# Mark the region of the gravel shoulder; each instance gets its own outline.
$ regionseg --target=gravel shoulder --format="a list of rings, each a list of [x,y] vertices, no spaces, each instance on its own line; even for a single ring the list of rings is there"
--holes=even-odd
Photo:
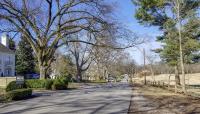
[[[199,114],[200,112],[200,100],[199,98],[195,98],[179,94],[176,94],[167,90],[161,89],[162,88],[144,86],[137,84],[135,84],[133,88],[133,93],[129,110],[129,114]]]

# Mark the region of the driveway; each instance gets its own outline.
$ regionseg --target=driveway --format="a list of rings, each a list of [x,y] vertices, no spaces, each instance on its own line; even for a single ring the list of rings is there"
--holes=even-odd
[[[68,90],[38,93],[35,93],[38,97],[21,101],[18,101],[4,104],[0,104],[0,114],[126,114],[128,111],[129,106],[131,97],[131,87],[128,86],[128,84],[122,83],[118,83],[116,84],[108,84],[90,85],[84,84],[80,89],[76,90]]]

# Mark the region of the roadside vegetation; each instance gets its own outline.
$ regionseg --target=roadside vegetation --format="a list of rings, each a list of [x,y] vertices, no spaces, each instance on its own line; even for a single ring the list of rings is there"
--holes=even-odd
[[[154,52],[158,53],[164,64],[173,69],[167,73],[171,74],[175,74],[175,92],[177,92],[176,88],[181,85],[182,92],[187,93],[186,86],[186,66],[195,63],[199,63],[199,51],[200,47],[199,38],[200,33],[199,30],[200,25],[199,24],[199,10],[200,5],[199,1],[193,0],[152,0],[146,1],[148,0],[136,0],[132,3],[137,7],[135,17],[139,22],[139,23],[144,25],[157,27],[164,33],[156,38],[158,42],[162,43],[161,48],[157,49],[154,49]],[[152,69],[151,72],[155,72]],[[152,67],[152,62],[151,65]]]
[[[0,33],[8,33],[10,46],[9,48],[16,52],[16,76],[24,76],[25,80],[23,85],[16,84],[16,81],[10,82],[5,89],[0,89],[0,99],[13,100],[28,98],[36,90],[66,90],[78,88],[82,83],[103,84],[109,82],[137,82],[138,80],[146,85],[155,92],[159,92],[161,88],[171,90],[175,92],[174,94],[169,94],[164,90],[167,96],[175,95],[175,93],[194,94],[199,94],[200,84],[193,81],[200,82],[199,75],[191,76],[195,73],[200,73],[200,21],[199,14],[200,2],[197,0],[132,0],[135,10],[135,19],[143,26],[156,28],[162,33],[156,36],[156,42],[161,44],[159,48],[153,49],[148,53],[145,52],[145,49],[141,50],[140,44],[144,45],[149,42],[150,37],[146,39],[133,32],[123,25],[116,18],[114,13],[117,8],[113,3],[102,0],[46,0],[35,2],[28,0],[0,0],[0,7]],[[132,48],[140,51],[143,55],[143,65],[138,65],[131,52],[125,49]],[[145,94],[147,86],[143,86],[139,89]],[[155,62],[154,54],[162,60]],[[152,92],[153,96],[158,101],[157,96]],[[160,74],[165,76],[160,78]]]
[[[165,89],[152,86],[148,85],[144,86],[146,85],[136,83],[133,92],[133,97],[129,111],[129,114],[135,113],[144,114],[164,113],[173,113],[184,114],[199,113],[199,109],[198,107],[200,106],[199,102],[200,102],[199,98],[188,96],[181,94],[173,93],[175,92],[171,91]],[[136,98],[140,99],[141,100],[137,100]]]

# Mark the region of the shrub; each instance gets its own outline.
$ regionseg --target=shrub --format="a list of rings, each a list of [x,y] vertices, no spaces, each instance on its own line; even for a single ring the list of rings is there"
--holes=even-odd
[[[16,89],[20,89],[25,88],[25,87],[24,83],[23,85],[20,85],[16,84],[16,81],[13,81],[9,83],[6,87],[6,92],[11,91]]]
[[[49,89],[47,90],[53,89],[51,88],[52,86],[54,81],[50,79],[47,79],[45,82],[45,89]]]
[[[63,77],[60,77],[54,80],[52,87],[53,90],[62,90],[67,89],[68,85],[68,81],[67,77],[61,76]]]
[[[29,88],[45,88],[46,82],[46,80],[34,79],[29,79],[31,80],[26,80],[25,83],[26,87]]]
[[[44,80],[36,79],[29,79],[31,80],[26,80],[25,84],[26,82],[26,87],[29,88],[40,88],[51,89],[52,83],[53,85],[53,80],[49,79],[42,79]]]
[[[32,96],[32,89],[18,89],[10,91],[5,94],[5,99],[8,101],[15,100],[19,100],[28,98]]]
[[[63,76],[59,77],[58,79],[61,83],[67,87],[69,81],[67,77]]]

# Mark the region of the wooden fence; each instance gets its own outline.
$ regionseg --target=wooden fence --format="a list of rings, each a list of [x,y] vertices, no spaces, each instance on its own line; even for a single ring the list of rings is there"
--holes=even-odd
[[[177,86],[173,85],[170,85],[170,84],[163,81],[147,81],[146,84],[151,86],[158,87],[170,90],[171,91],[179,93],[183,93],[182,88],[180,85],[175,85]],[[186,85],[186,89],[187,91],[186,95],[190,96],[199,97],[200,97],[200,92],[199,94],[200,86],[200,85],[197,87],[192,86],[188,85]]]

